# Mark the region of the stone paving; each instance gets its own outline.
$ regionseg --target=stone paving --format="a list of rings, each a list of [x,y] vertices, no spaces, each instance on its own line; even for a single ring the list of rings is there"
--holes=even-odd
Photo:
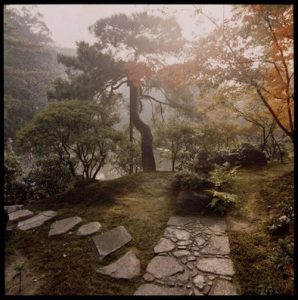
[[[143,276],[144,283],[136,291],[133,295],[237,295],[237,290],[233,282],[234,268],[233,263],[229,256],[230,252],[229,242],[226,232],[227,227],[225,222],[222,218],[202,217],[180,217],[171,217],[168,223],[163,235],[154,249],[155,255],[153,259],[148,263],[146,272]]]

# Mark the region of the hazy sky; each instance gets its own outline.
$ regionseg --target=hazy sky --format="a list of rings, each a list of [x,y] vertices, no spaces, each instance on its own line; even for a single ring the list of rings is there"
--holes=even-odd
[[[194,5],[135,5],[131,4],[121,5],[104,5],[100,4],[96,5],[77,5],[36,5],[36,10],[42,13],[44,17],[44,20],[52,33],[52,38],[58,46],[75,48],[75,42],[77,41],[84,40],[92,43],[94,40],[93,36],[89,33],[88,28],[89,26],[94,24],[98,19],[110,16],[117,13],[130,13],[144,10],[148,11],[163,7],[167,11],[175,13],[186,38],[191,38],[193,31],[197,34],[209,31],[214,27],[207,21],[198,25],[196,19],[193,15],[194,11]],[[223,15],[223,6],[226,19],[230,14],[231,5],[202,5],[204,11],[209,15],[218,18],[222,23]],[[15,7],[19,8],[23,5],[12,5]]]

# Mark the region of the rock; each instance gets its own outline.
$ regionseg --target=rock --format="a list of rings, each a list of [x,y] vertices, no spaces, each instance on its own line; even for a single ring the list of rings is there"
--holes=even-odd
[[[8,214],[9,220],[10,221],[16,221],[33,215],[34,213],[31,211],[27,209],[20,209]]]
[[[226,236],[212,236],[209,241],[207,246],[204,247],[201,251],[201,253],[206,254],[218,254],[225,255],[230,253],[230,249],[228,237]]]
[[[156,256],[148,263],[146,271],[151,274],[155,277],[159,279],[165,278],[180,272],[183,272],[183,267],[179,264],[175,258],[167,256]]]
[[[178,251],[174,251],[173,254],[175,257],[179,257],[188,256],[191,254],[190,251],[186,250],[176,250]]]
[[[208,294],[211,288],[208,284],[207,287],[206,285],[203,289],[203,294],[206,295]]]
[[[5,207],[4,205],[4,210],[9,214],[18,210],[22,209],[23,205],[6,205]]]
[[[104,257],[120,248],[129,242],[132,238],[128,231],[126,230],[124,226],[118,226],[118,227],[93,237],[92,238],[98,251],[99,255],[99,259],[102,261]]]
[[[198,275],[194,277],[193,280],[194,285],[200,289],[203,289],[206,284],[204,276],[200,275]]]
[[[152,274],[146,273],[143,275],[143,279],[148,282],[150,282],[154,281],[154,276]]]
[[[194,256],[199,257],[200,255],[201,254],[197,251],[194,251]]]
[[[188,231],[176,229],[169,227],[168,226],[165,230],[164,235],[165,237],[169,237],[169,238],[173,237],[177,239],[178,240],[190,240],[188,239],[192,236],[191,235]]]
[[[185,246],[178,246],[177,248],[180,250],[184,250],[188,248]]]
[[[190,261],[189,263],[188,261],[187,266],[189,270],[193,270],[194,267],[192,263]]]
[[[173,250],[175,248],[175,244],[169,240],[165,238],[161,238],[158,243],[154,248],[154,251],[155,253],[166,252]]]
[[[192,242],[191,240],[181,240],[183,241],[178,241],[177,244],[179,246],[187,246],[193,243]]]
[[[210,217],[200,217],[200,221],[203,225],[208,227],[211,231],[224,232],[225,232],[227,228],[227,224],[226,224],[225,220],[221,219],[222,218]]]
[[[219,279],[214,281],[213,287],[210,293],[210,295],[237,295],[237,293],[236,289],[232,283],[226,280]]]
[[[131,279],[140,275],[140,261],[132,251],[130,251],[113,263],[107,266],[101,268],[96,271],[97,272],[101,274],[107,275],[111,277],[116,278]]]
[[[182,263],[185,264],[187,263],[187,258],[185,257],[184,256],[181,260]]]
[[[68,218],[60,220],[57,221],[52,224],[48,235],[49,236],[59,235],[65,233],[71,229],[83,220],[79,217],[71,217],[69,218]]]
[[[227,275],[231,276],[235,274],[233,264],[231,260],[227,258],[216,258],[212,257],[208,258],[204,258],[200,257],[197,262],[197,267],[200,271],[212,273],[222,275]]]
[[[84,225],[82,225],[78,230],[76,235],[83,236],[91,235],[101,230],[102,225],[98,222],[91,222]]]
[[[189,261],[195,261],[196,259],[196,257],[194,256],[190,256],[186,259]]]
[[[212,275],[208,275],[208,276],[210,280],[214,280],[216,277]]]
[[[203,296],[204,294],[200,292],[197,288],[194,288],[194,295],[199,296]]]
[[[172,226],[170,225],[175,226],[183,226],[190,223],[195,221],[195,218],[191,217],[186,217],[174,216],[172,217],[168,220],[167,225]]]
[[[150,295],[154,296],[165,295],[173,296],[178,295],[186,295],[187,293],[187,291],[181,288],[167,287],[162,287],[154,284],[150,284],[146,283],[148,284],[144,284],[139,287],[134,294],[136,296],[140,296],[145,295],[143,296]]]
[[[180,281],[185,283],[186,282],[188,281],[189,277],[189,273],[186,271],[185,271],[181,274],[177,274],[176,273],[175,278]]]
[[[206,241],[205,239],[199,236],[195,238],[195,240],[198,246],[202,246]]]
[[[42,212],[41,212],[37,215],[30,218],[26,220],[19,222],[17,226],[19,230],[27,230],[38,227],[44,224],[45,222],[50,220],[56,216],[57,216],[57,212],[53,211],[44,211]]]

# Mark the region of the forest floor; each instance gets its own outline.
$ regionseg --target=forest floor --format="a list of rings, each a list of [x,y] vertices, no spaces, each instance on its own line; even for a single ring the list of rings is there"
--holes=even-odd
[[[69,295],[132,295],[142,281],[141,277],[129,280],[115,279],[96,273],[98,268],[112,262],[133,248],[141,262],[141,274],[144,274],[147,264],[154,256],[153,249],[162,235],[168,220],[172,215],[180,213],[174,205],[175,196],[169,187],[173,174],[169,172],[156,172],[136,174],[112,180],[91,183],[50,199],[30,203],[25,206],[34,212],[51,209],[58,212],[59,217],[80,216],[84,222],[99,221],[102,225],[102,230],[105,231],[121,225],[125,226],[132,236],[132,241],[107,257],[103,263],[99,261],[97,251],[90,237],[78,237],[75,231],[59,236],[47,237],[51,221],[36,229],[25,231],[15,230],[7,235],[5,246],[6,294]],[[276,203],[280,197],[282,189],[287,195],[293,191],[293,162],[284,164],[273,164],[259,168],[240,169],[229,190],[239,196],[240,200],[235,209],[227,216],[229,237],[231,245],[231,257],[235,265],[237,280],[242,290],[242,294],[260,294],[260,283],[267,287],[265,280],[272,280],[273,263],[269,256],[276,243],[266,231],[268,219],[278,214]],[[22,278],[22,291],[18,293],[18,282],[12,279],[16,264],[24,264],[25,268]]]

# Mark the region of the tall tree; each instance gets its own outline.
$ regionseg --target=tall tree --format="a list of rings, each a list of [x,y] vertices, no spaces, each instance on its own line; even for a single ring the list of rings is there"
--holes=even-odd
[[[144,171],[153,171],[156,169],[152,146],[153,137],[149,126],[140,118],[141,99],[148,99],[159,103],[161,102],[145,93],[149,93],[151,88],[153,88],[152,81],[149,83],[150,77],[160,69],[167,60],[167,55],[176,53],[180,51],[183,44],[183,40],[181,34],[181,29],[174,18],[164,18],[157,16],[150,15],[145,12],[143,13],[137,13],[130,16],[123,14],[113,15],[112,17],[101,19],[94,24],[90,29],[99,40],[92,46],[82,42],[78,44],[77,57],[75,58],[60,57],[60,61],[64,63],[69,69],[69,81],[64,81],[56,82],[56,88],[50,93],[50,97],[56,98],[59,90],[70,91],[73,87],[93,86],[88,90],[91,98],[95,98],[108,90],[111,95],[123,84],[126,82],[130,90],[130,114],[131,122],[141,134],[142,166]]]
[[[235,5],[233,18],[220,23],[205,14],[200,9],[198,12],[208,18],[215,27],[214,31],[208,36],[200,40],[195,48],[196,56],[193,66],[196,70],[198,81],[201,87],[205,84],[207,88],[212,87],[220,90],[224,87],[241,90],[245,95],[247,88],[252,88],[261,102],[270,113],[281,130],[293,141],[294,137],[293,109],[294,101],[293,81],[294,77],[293,58],[293,5]],[[208,87],[206,85],[206,78],[208,82]]]

